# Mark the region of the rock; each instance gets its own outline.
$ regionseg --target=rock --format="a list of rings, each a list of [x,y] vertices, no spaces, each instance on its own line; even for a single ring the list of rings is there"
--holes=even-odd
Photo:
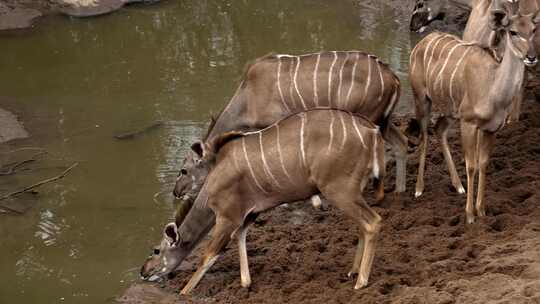
[[[59,6],[58,10],[62,13],[74,17],[88,17],[101,15],[110,13],[119,9],[123,7],[124,5],[134,3],[152,3],[159,2],[159,0],[57,0]]]
[[[42,16],[41,12],[37,10],[32,8],[14,7],[10,7],[0,2],[0,30],[21,29],[32,27],[33,24],[36,19]]]
[[[16,116],[12,113],[8,111],[4,110],[0,108],[0,143],[6,142],[14,139],[21,138],[25,138],[29,136],[22,124],[18,121]]]

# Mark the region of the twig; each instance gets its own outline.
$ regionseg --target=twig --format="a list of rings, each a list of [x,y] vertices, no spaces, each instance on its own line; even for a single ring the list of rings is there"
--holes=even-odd
[[[11,175],[15,173],[17,168],[27,163],[33,162],[37,160],[36,157],[47,153],[46,151],[42,151],[37,153],[30,158],[19,162],[13,163],[8,164],[1,168],[0,169],[0,176],[4,176]],[[5,168],[9,168],[7,171],[1,171]]]
[[[5,195],[1,197],[0,196],[0,200],[2,200],[15,196],[33,189],[45,184],[48,183],[58,180],[66,176],[68,172],[78,165],[78,163],[75,163],[69,167],[59,175],[39,182],[30,186],[26,187],[22,189]],[[6,208],[3,205],[2,208]]]
[[[44,151],[45,153],[45,149],[37,147],[24,147],[22,148],[17,149],[10,151],[4,152],[0,152],[0,154],[9,154],[21,151],[30,150]]]

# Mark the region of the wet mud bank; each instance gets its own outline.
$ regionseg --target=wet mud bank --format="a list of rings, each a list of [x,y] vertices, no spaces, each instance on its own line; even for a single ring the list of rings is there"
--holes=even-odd
[[[409,157],[407,193],[397,199],[390,192],[382,203],[374,208],[384,219],[369,286],[362,290],[353,290],[354,280],[346,276],[352,261],[358,234],[356,224],[332,206],[326,211],[316,211],[308,204],[281,207],[262,215],[248,235],[248,252],[253,283],[250,289],[241,288],[236,242],[232,242],[226,251],[197,287],[192,297],[182,297],[177,293],[189,279],[199,262],[200,250],[186,261],[174,279],[160,285],[136,284],[118,299],[123,303],[274,303],[278,302],[311,303],[440,303],[483,303],[494,301],[513,303],[536,303],[540,301],[540,177],[540,149],[537,144],[540,139],[540,108],[536,99],[528,99],[524,104],[520,122],[507,126],[497,134],[497,142],[489,169],[486,193],[488,216],[471,225],[466,225],[464,221],[465,196],[457,194],[452,188],[439,144],[433,135],[429,147],[426,177],[426,191],[420,199],[413,199],[413,193],[417,163],[416,152]],[[453,132],[449,138],[462,181],[466,180],[458,132]],[[389,168],[388,190],[393,188],[393,169]],[[374,205],[373,193],[366,193],[367,200]]]

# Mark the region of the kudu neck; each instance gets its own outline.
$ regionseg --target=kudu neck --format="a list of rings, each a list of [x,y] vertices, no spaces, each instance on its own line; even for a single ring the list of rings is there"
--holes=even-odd
[[[215,214],[207,205],[208,194],[204,186],[203,186],[187,216],[178,229],[178,231],[181,241],[180,246],[185,250],[191,252],[204,237],[205,237],[215,224]]]
[[[521,87],[523,80],[524,71],[525,67],[521,56],[517,50],[512,44],[508,33],[504,33],[504,51],[502,61],[496,66],[494,76],[494,82],[490,92],[495,102],[502,103],[501,105],[505,107],[510,105],[513,97],[517,94]]]

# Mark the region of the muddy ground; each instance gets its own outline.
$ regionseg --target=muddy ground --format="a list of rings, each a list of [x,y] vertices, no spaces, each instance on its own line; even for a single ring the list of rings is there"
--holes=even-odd
[[[507,126],[497,134],[497,142],[489,168],[488,183],[486,191],[488,216],[471,225],[464,224],[465,196],[459,195],[453,190],[437,140],[433,136],[430,142],[425,193],[420,199],[413,199],[417,153],[411,154],[408,169],[408,192],[398,199],[389,194],[375,209],[384,219],[384,227],[381,233],[369,286],[362,290],[353,291],[354,281],[345,276],[351,265],[358,234],[356,224],[333,207],[325,211],[314,210],[309,204],[281,207],[262,215],[248,235],[248,252],[253,283],[249,290],[240,287],[238,254],[235,241],[207,274],[195,290],[192,297],[181,297],[177,293],[195,270],[199,260],[200,251],[186,261],[177,277],[161,286],[141,284],[134,285],[119,299],[124,303],[352,303],[540,303],[540,145],[540,104],[532,97],[524,105],[520,122]],[[453,152],[462,180],[465,184],[466,179],[457,131],[450,135]],[[388,190],[393,188],[393,168],[389,168]],[[366,193],[367,200],[374,205],[373,193]]]

